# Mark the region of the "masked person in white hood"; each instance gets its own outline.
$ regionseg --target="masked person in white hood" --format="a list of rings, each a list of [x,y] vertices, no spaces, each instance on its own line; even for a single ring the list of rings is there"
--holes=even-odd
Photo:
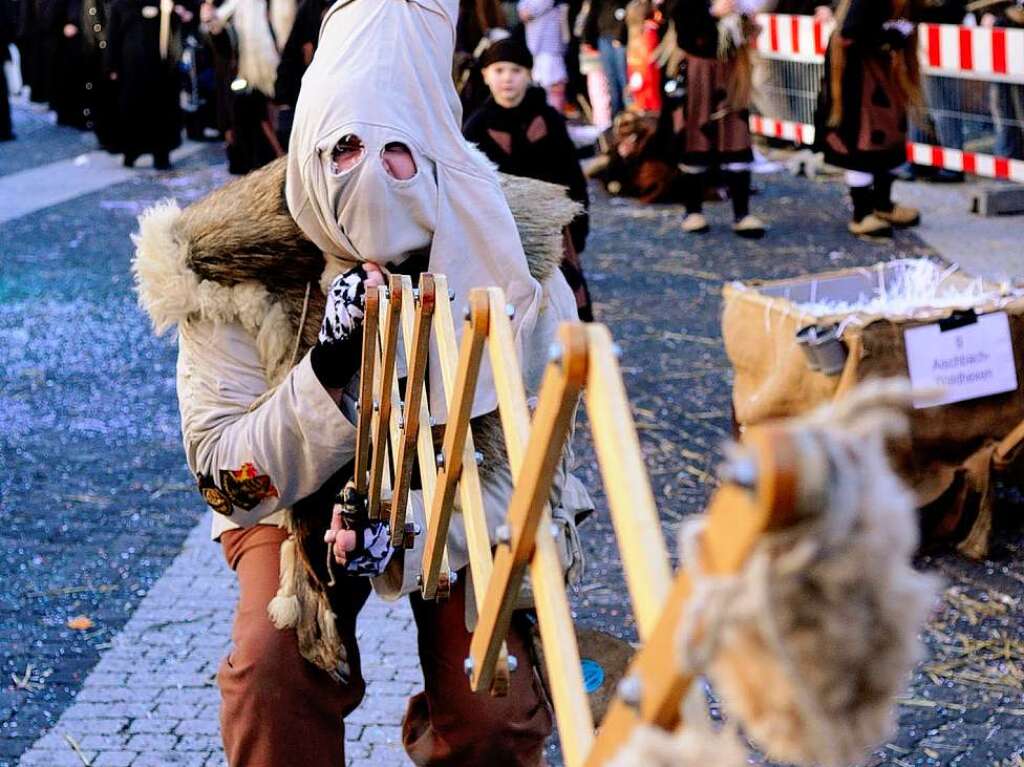
[[[415,275],[425,270],[448,275],[455,316],[460,316],[472,287],[500,286],[515,309],[513,324],[529,398],[535,396],[558,322],[576,318],[575,300],[559,269],[563,228],[579,211],[561,188],[528,179],[503,177],[461,136],[461,109],[451,75],[457,0],[339,0],[325,15],[316,55],[303,78],[288,155],[181,210],[169,203],[142,216],[135,267],[141,300],[158,329],[178,326],[178,389],[186,456],[204,499],[215,513],[213,531],[241,585],[231,652],[218,673],[225,752],[230,766],[344,765],[344,719],[364,696],[362,665],[390,663],[374,646],[357,647],[354,621],[372,586],[387,599],[410,594],[425,688],[410,700],[401,732],[406,751],[418,765],[540,765],[553,720],[531,663],[530,630],[522,614],[513,619],[508,650],[520,660],[507,697],[473,694],[462,670],[475,617],[467,605],[468,556],[461,514],[454,514],[447,544],[450,565],[459,575],[448,601],[423,601],[416,586],[424,536],[409,551],[393,551],[374,523],[356,531],[329,530],[333,501],[352,473],[364,292],[394,271]],[[504,518],[512,488],[510,472],[496,439],[494,379],[483,370],[473,410],[476,445],[489,457],[481,468],[485,511],[492,538]],[[591,508],[585,491],[566,470],[566,455],[551,500],[569,578],[578,577],[581,564],[573,521]],[[428,371],[432,415],[445,422],[438,362],[431,356]],[[425,529],[422,494],[411,493],[410,514]],[[331,586],[325,570],[328,545],[334,550],[337,583]]]

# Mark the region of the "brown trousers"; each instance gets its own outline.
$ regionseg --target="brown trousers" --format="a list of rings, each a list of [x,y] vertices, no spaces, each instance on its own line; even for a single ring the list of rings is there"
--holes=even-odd
[[[275,629],[265,610],[278,589],[279,549],[287,534],[278,527],[262,525],[228,532],[220,538],[228,563],[239,577],[240,595],[232,634],[233,648],[219,669],[218,682],[222,694],[221,727],[226,756],[230,767],[344,767],[344,717],[361,702],[365,689],[355,635],[356,616],[369,595],[369,582],[350,578],[350,615],[339,615],[339,629],[350,651],[351,679],[343,685],[300,657],[295,631]],[[531,767],[544,764],[543,747],[553,725],[544,693],[530,664],[522,662],[506,698],[471,692],[462,666],[471,638],[465,627],[465,577],[460,577],[448,601],[434,602],[411,596],[425,689],[410,699],[403,724],[403,744],[415,765],[446,766]],[[524,661],[530,657],[527,626],[514,620],[508,639],[509,652]]]

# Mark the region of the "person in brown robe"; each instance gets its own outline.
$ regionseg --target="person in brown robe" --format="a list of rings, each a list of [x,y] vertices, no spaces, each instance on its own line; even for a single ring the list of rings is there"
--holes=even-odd
[[[736,0],[677,0],[672,11],[678,42],[685,55],[687,90],[684,109],[676,109],[672,116],[680,147],[679,159],[686,183],[686,217],[682,226],[684,233],[707,232],[709,225],[701,210],[708,170],[717,166],[721,171],[732,200],[734,217],[733,230],[738,236],[757,239],[765,234],[765,224],[749,211],[752,153],[749,114],[752,63],[749,43],[755,29],[748,18],[737,13]]]
[[[892,228],[916,225],[920,218],[918,210],[893,203],[891,196],[894,169],[905,161],[908,121],[908,106],[918,100],[920,80],[915,27],[907,18],[909,2],[905,0],[844,0],[838,8],[835,27],[826,56],[825,73],[816,118],[816,147],[829,163],[847,169],[846,177],[853,205],[853,215],[848,229],[855,235],[868,237],[891,236]]]

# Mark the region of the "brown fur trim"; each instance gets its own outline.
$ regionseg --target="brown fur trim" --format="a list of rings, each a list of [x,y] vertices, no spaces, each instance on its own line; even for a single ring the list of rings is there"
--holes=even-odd
[[[201,278],[229,286],[249,279],[260,282],[276,293],[304,287],[308,281],[317,282],[324,265],[323,255],[302,233],[288,211],[283,194],[285,158],[280,158],[258,170],[221,187],[184,210],[177,228],[179,238],[188,244],[187,265]]]

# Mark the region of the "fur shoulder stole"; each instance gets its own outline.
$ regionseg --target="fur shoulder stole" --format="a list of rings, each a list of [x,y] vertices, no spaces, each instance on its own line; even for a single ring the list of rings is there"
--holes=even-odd
[[[190,318],[237,321],[254,333],[271,382],[276,382],[315,340],[325,301],[321,290],[307,288],[320,284],[326,265],[322,252],[300,231],[287,209],[284,194],[286,158],[279,158],[265,167],[229,183],[183,209],[169,199],[150,208],[139,217],[139,232],[132,237],[136,247],[133,270],[141,306],[146,310],[158,335]],[[502,187],[517,224],[532,275],[543,283],[560,262],[563,254],[562,229],[582,210],[559,185],[501,174]]]

